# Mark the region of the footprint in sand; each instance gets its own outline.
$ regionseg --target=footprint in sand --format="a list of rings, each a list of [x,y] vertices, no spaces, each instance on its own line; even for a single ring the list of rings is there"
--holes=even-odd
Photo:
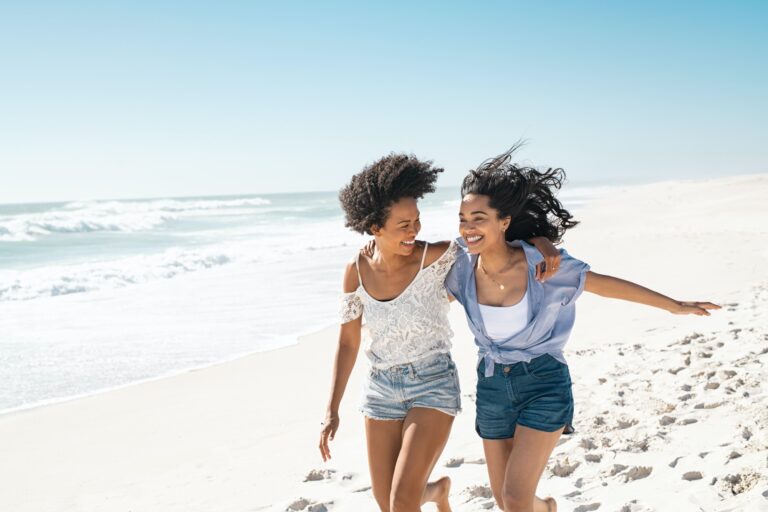
[[[761,478],[759,474],[750,470],[745,472],[725,476],[721,481],[720,485],[723,491],[729,492],[733,495],[737,495],[750,490],[759,482]]]
[[[300,498],[287,506],[286,510],[288,512],[296,512],[300,511],[313,512],[326,512],[330,509],[328,507],[334,502],[319,503],[311,501],[305,498]]]
[[[584,438],[580,440],[579,446],[582,448],[586,450],[594,450],[598,448],[598,447],[593,441],[591,438]]]
[[[721,402],[716,402],[712,403],[700,403],[695,405],[693,409],[713,409],[719,407],[724,404]]]
[[[695,423],[699,422],[698,421],[698,420],[694,418],[685,418],[687,419],[683,419],[681,423],[683,425],[687,425]]]
[[[620,464],[614,464],[610,472],[610,476],[615,476],[619,474],[628,468],[628,466]]]
[[[650,446],[650,439],[646,436],[641,438],[632,440],[629,441],[622,450],[623,451],[635,453],[647,452]]]
[[[642,466],[635,466],[628,470],[624,475],[624,482],[628,482],[642,479],[648,477],[651,473],[653,469],[652,467]]]
[[[631,427],[637,424],[638,420],[633,418],[625,417],[617,420],[617,427],[619,430],[623,430]]]
[[[551,470],[552,474],[556,476],[564,478],[569,476],[578,468],[581,463],[577,461],[572,464],[570,463],[567,457],[564,461],[558,461],[555,465]]]
[[[300,511],[306,509],[311,503],[310,501],[304,498],[300,498],[290,504],[289,504],[286,510],[292,512],[296,511]]]
[[[675,423],[676,419],[673,417],[665,415],[659,421],[660,425],[665,426]]]
[[[584,459],[588,462],[598,463],[601,462],[602,458],[602,454],[586,453]]]
[[[452,458],[447,461],[444,465],[445,467],[450,468],[455,468],[459,467],[463,464],[465,463],[464,458],[458,457],[460,458]]]
[[[599,509],[601,505],[601,503],[597,502],[599,503],[593,503],[584,505],[580,505],[574,509],[574,512],[587,512],[594,511]]]
[[[482,498],[487,499],[493,498],[493,494],[492,491],[488,485],[477,485],[465,488],[461,493],[468,497],[467,501],[478,498]]]
[[[333,477],[337,470],[331,469],[313,469],[308,473],[303,481],[305,482],[327,480],[333,478]]]
[[[675,468],[677,465],[680,459],[684,458],[682,457],[677,457],[671,462],[667,465],[671,468]]]
[[[697,471],[691,471],[687,472],[682,475],[682,479],[688,481],[692,481],[701,480],[703,477],[702,473]]]

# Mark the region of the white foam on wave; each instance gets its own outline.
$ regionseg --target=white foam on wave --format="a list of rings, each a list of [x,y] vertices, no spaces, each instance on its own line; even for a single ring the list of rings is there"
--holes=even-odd
[[[238,252],[221,246],[205,249],[192,250],[170,249],[160,254],[147,256],[136,256],[108,261],[68,265],[49,266],[41,268],[21,271],[0,271],[0,301],[29,300],[113,288],[118,288],[160,279],[169,279],[178,275],[228,264],[238,259]]]
[[[43,236],[57,234],[104,232],[132,232],[147,231],[179,218],[205,214],[212,215],[218,210],[228,214],[233,212],[244,213],[251,211],[255,207],[270,206],[271,200],[256,197],[226,200],[209,199],[189,200],[165,199],[146,201],[112,201],[72,202],[48,211],[32,213],[24,213],[7,216],[0,216],[0,241],[7,242],[33,241]]]

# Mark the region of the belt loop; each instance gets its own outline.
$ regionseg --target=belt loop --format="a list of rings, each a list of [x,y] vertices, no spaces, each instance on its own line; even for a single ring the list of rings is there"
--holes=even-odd
[[[410,378],[413,380],[415,380],[416,373],[415,370],[413,363],[409,363],[409,368]]]
[[[529,367],[529,362],[521,361],[520,364],[521,365],[523,369],[525,374],[528,375],[530,374]]]

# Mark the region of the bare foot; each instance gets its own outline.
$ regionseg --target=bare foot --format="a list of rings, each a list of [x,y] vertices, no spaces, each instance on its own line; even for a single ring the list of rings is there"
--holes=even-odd
[[[451,485],[451,481],[449,477],[445,476],[433,482],[429,482],[426,487],[421,504],[428,502],[434,502],[437,506],[438,512],[452,512],[449,502],[449,496]]]
[[[551,497],[549,497],[544,499],[544,501],[547,505],[547,512],[557,512],[557,503],[555,499]]]

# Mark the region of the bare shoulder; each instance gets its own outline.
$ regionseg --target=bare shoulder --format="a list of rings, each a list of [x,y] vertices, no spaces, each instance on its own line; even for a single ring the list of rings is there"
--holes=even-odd
[[[430,242],[428,246],[425,264],[425,266],[431,265],[433,263],[443,256],[448,249],[451,243],[450,241],[439,241],[437,242]]]
[[[345,268],[343,282],[343,293],[351,293],[357,290],[359,283],[358,272],[356,262],[352,260],[348,262]]]

